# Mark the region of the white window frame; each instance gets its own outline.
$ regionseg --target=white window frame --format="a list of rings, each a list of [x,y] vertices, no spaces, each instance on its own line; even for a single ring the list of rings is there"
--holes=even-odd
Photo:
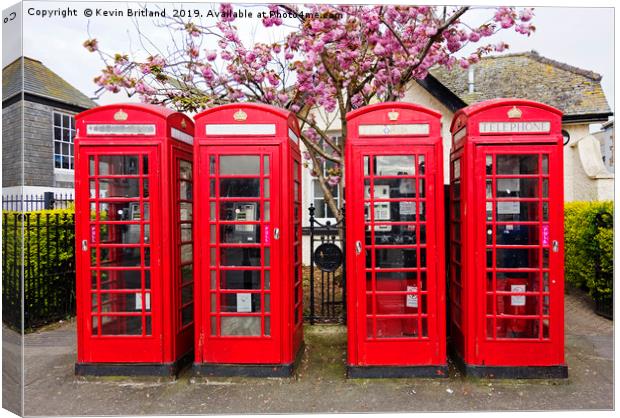
[[[70,113],[56,110],[52,110],[52,136],[53,158],[53,162],[54,172],[61,173],[73,174],[75,165],[74,140],[76,134],[75,123],[75,115]],[[62,134],[64,130],[69,130],[70,140],[69,142],[62,139]],[[62,167],[62,161],[63,157],[69,157],[69,168]],[[65,154],[62,152],[63,144],[68,144],[69,148],[69,154]],[[69,128],[65,127],[63,121],[63,116],[69,117]],[[61,132],[60,140],[56,138],[56,128],[60,128]],[[60,117],[60,125],[56,125],[55,121],[57,113]],[[60,155],[60,163],[61,167],[57,167],[56,162],[56,157]],[[60,154],[56,152],[56,143],[60,143]]]
[[[317,201],[321,201],[324,206],[324,213],[327,214],[328,208],[324,198],[316,196],[317,188],[322,191],[320,187],[318,178],[313,176],[310,174],[308,175],[309,181],[309,185],[308,189],[310,192],[309,199],[309,203],[314,204],[314,207],[317,208]],[[336,223],[337,219],[334,217],[322,217],[316,216],[317,211],[315,209],[315,219],[321,223],[325,223],[326,221],[330,221],[332,225]],[[333,141],[341,141],[341,135],[339,131],[337,134],[328,134]],[[338,195],[335,198],[338,208],[342,208],[342,203],[343,197]],[[326,176],[325,164],[323,167],[323,175]],[[312,162],[309,162],[310,169],[313,168]],[[344,181],[344,172],[342,175]]]

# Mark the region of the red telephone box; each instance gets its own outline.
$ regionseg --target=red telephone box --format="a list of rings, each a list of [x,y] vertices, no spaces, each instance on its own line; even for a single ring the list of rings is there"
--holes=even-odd
[[[182,365],[191,361],[193,342],[193,248],[192,176],[194,123],[186,116],[158,106],[130,103],[98,107],[76,115],[77,131],[75,151],[76,227],[78,357],[75,374],[149,374],[166,375],[175,374]]]
[[[195,146],[197,189],[196,193],[197,227],[201,233],[197,241],[197,259],[195,369],[198,373],[211,375],[285,376],[292,372],[294,363],[301,353],[302,336],[301,211],[301,170],[299,144],[299,128],[295,116],[291,112],[265,105],[244,103],[219,106],[196,115],[196,142]]]
[[[457,361],[468,375],[489,377],[533,378],[568,377],[564,359],[563,254],[563,156],[560,111],[544,104],[520,99],[497,99],[479,103],[462,109],[455,114],[452,124],[453,145],[451,153],[450,220],[450,268],[451,334]]]
[[[348,131],[346,146],[347,289],[348,351],[348,376],[353,377],[397,377],[418,376],[445,377],[447,370],[445,335],[444,230],[442,147],[440,113],[409,103],[382,103],[361,108],[347,115]]]

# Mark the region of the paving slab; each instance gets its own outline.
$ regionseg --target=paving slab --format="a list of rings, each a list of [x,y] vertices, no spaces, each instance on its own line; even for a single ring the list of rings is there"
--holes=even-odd
[[[99,415],[297,413],[455,411],[481,411],[609,410],[613,408],[613,322],[595,315],[587,299],[578,293],[566,296],[566,357],[569,368],[569,378],[562,380],[493,380],[462,377],[451,363],[448,379],[349,379],[345,378],[346,327],[327,325],[306,326],[304,330],[306,346],[301,363],[294,376],[289,378],[207,378],[194,376],[189,368],[183,371],[178,379],[110,377],[86,378],[73,376],[73,365],[76,359],[75,322],[69,322],[53,329],[25,335],[25,414],[30,416],[41,415]]]

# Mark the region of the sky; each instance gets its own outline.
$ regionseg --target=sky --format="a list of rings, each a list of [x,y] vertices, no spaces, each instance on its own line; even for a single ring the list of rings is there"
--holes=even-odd
[[[93,80],[103,66],[97,54],[89,53],[81,44],[90,37],[97,38],[102,49],[113,52],[128,52],[142,50],[132,19],[125,17],[84,17],[85,8],[119,9],[136,8],[139,3],[113,2],[48,2],[26,1],[24,5],[24,55],[37,59],[87,95],[93,97],[97,88]],[[601,74],[603,89],[613,111],[614,103],[614,10],[609,7],[536,7],[534,20],[537,30],[531,37],[516,34],[511,30],[501,32],[496,39],[506,41],[510,46],[509,53],[535,50],[542,56]],[[164,48],[171,43],[167,29],[156,26],[156,22],[149,18],[139,18],[140,29],[157,47]],[[68,7],[77,10],[78,17],[55,16],[51,17],[31,16],[28,11],[63,10]],[[158,4],[169,11],[172,7],[190,9],[199,7],[205,11],[210,7],[218,7],[209,4],[177,3],[150,3],[149,9]],[[269,32],[258,24],[245,24],[242,37],[268,36]],[[3,63],[8,63],[19,55],[19,47],[3,42]],[[97,102],[104,104],[126,100],[125,95],[106,94]],[[475,10],[468,15],[472,23],[490,10]]]

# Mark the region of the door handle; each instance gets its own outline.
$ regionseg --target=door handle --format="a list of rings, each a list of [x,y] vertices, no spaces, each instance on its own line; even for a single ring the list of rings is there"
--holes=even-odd
[[[280,232],[279,228],[275,228],[274,231],[274,239],[278,240],[280,236]]]
[[[84,252],[88,250],[88,241],[86,240],[82,240],[81,244],[82,250],[83,252],[84,250]]]
[[[552,243],[552,251],[556,253],[559,251],[559,244],[557,240],[553,240]]]
[[[357,255],[361,254],[362,246],[361,241],[357,240],[355,244],[356,255]]]

